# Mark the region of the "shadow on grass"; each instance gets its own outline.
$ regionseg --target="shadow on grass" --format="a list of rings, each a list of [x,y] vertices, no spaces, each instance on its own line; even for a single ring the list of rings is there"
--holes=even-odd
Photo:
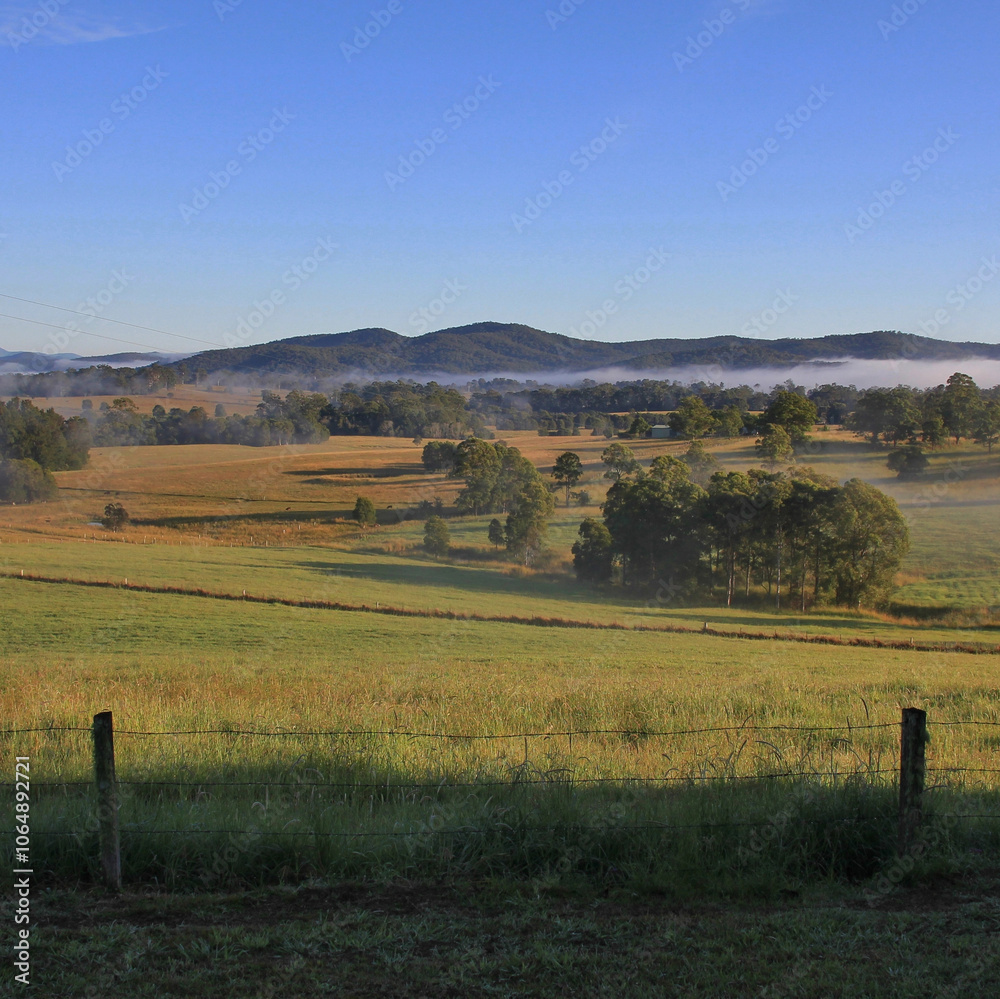
[[[263,512],[241,514],[183,516],[172,516],[153,518],[134,518],[131,523],[137,527],[181,528],[198,526],[206,528],[216,527],[249,526],[257,524],[277,524],[282,525],[317,520],[323,523],[334,523],[350,516],[350,510],[334,511],[297,510],[287,509],[283,511],[267,513]]]
[[[187,787],[123,785],[120,818],[124,868],[132,882],[153,882],[178,887],[193,883],[265,883],[314,877],[453,875],[526,878],[573,875],[620,883],[652,879],[680,890],[751,891],[832,879],[860,880],[879,875],[893,862],[897,827],[897,797],[891,786],[870,786],[861,775],[832,787],[809,778],[721,780],[713,784],[690,782],[667,786],[627,781],[571,785],[559,773],[551,780],[528,764],[513,767],[501,781],[462,781],[459,774],[428,774],[414,786],[411,775],[360,765],[334,768],[320,764],[300,783],[273,772],[204,772]],[[38,877],[78,880],[83,870],[99,881],[97,835],[84,820],[93,808],[87,793],[43,797],[33,808],[33,826],[39,838],[32,854]],[[960,827],[936,846],[943,853],[966,831]],[[212,787],[211,780],[249,780],[244,787]],[[322,779],[346,782],[347,787],[309,786]],[[66,828],[88,832],[70,837],[57,835]],[[997,845],[995,833],[988,842],[991,854]]]
[[[342,575],[370,580],[377,583],[389,583],[427,587],[447,588],[475,593],[546,597],[580,603],[593,603],[594,596],[588,591],[581,591],[567,578],[562,588],[550,578],[527,576],[521,577],[508,575],[498,570],[500,563],[494,558],[484,559],[491,567],[483,568],[435,561],[422,553],[420,557],[388,562],[376,560],[383,553],[375,552],[371,561],[363,563],[329,560],[297,563],[303,568],[327,575]]]
[[[668,606],[649,604],[639,596],[584,586],[568,575],[554,574],[515,575],[504,572],[503,556],[481,549],[453,549],[454,555],[478,564],[461,565],[448,561],[438,561],[418,550],[405,555],[396,554],[392,561],[384,561],[384,552],[379,549],[354,549],[366,557],[364,562],[331,560],[296,563],[301,568],[328,575],[337,575],[370,582],[452,590],[475,594],[512,596],[527,600],[545,598],[585,606],[581,619],[624,620],[626,624],[638,614],[645,624],[689,623],[693,620],[725,632],[788,633],[790,629],[800,628],[815,634],[837,634],[842,631],[876,634],[893,624],[880,619],[872,619],[835,608],[820,608],[813,613],[790,610],[778,613],[760,606],[724,608],[717,606],[675,603]]]
[[[287,470],[283,474],[296,477],[317,476],[342,476],[354,479],[371,479],[421,476],[425,473],[421,464],[406,464],[404,465],[388,465],[361,470],[356,466]]]
[[[200,526],[207,528],[260,524],[283,524],[316,521],[327,524],[340,523],[350,527],[356,527],[353,518],[353,507],[340,509],[297,509],[288,506],[284,511],[242,513],[238,514],[170,516],[150,518],[133,518],[131,522],[134,526],[177,528]],[[425,515],[417,510],[401,505],[398,510],[391,506],[377,510],[377,525],[389,527],[398,525],[406,521],[423,519]]]

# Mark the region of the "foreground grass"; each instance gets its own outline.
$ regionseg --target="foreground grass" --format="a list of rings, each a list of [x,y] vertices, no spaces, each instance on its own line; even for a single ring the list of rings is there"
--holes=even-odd
[[[521,740],[421,740],[376,746],[384,763],[414,773],[499,773],[526,760],[545,770],[568,766],[579,776],[663,776],[664,769],[732,757],[751,775],[760,765],[826,757],[851,772],[858,754],[874,761],[891,759],[898,738],[893,730],[853,733],[849,746],[829,748],[843,733],[810,743],[794,733],[757,734],[737,753],[745,733],[772,724],[819,726],[897,725],[901,706],[927,707],[934,740],[932,751],[940,765],[994,766],[997,741],[993,729],[933,728],[944,721],[1000,721],[1000,659],[945,651],[925,653],[622,631],[587,632],[490,622],[395,617],[0,580],[0,595],[6,611],[0,635],[0,710],[8,728],[89,725],[95,711],[112,708],[119,728],[153,731],[199,728],[330,730],[397,730],[478,735],[543,733],[524,747]],[[89,773],[86,739],[37,734],[21,737],[19,753],[37,753],[40,771],[54,781]],[[164,775],[190,751],[214,767],[223,757],[204,757],[210,746],[166,741],[151,754],[121,745],[121,766]],[[734,730],[662,740],[595,737],[588,742],[544,735],[574,729],[620,729],[636,733],[702,729],[720,726]],[[239,746],[247,763],[283,758],[303,748],[264,739]]]
[[[832,778],[697,780],[668,785],[624,781],[601,784],[547,782],[540,773],[523,771],[508,781],[463,784],[397,782],[370,771],[370,784],[355,772],[347,782],[316,782],[316,768],[287,772],[280,779],[257,773],[238,786],[217,781],[204,769],[186,785],[125,783],[121,790],[122,871],[126,883],[183,890],[301,883],[318,877],[333,882],[354,878],[501,878],[562,883],[573,878],[640,889],[654,884],[678,899],[723,895],[773,897],[821,882],[856,883],[884,876],[888,888],[910,869],[896,864],[897,797],[894,789],[866,772]],[[63,885],[83,876],[101,882],[94,793],[75,787],[62,794],[41,786],[32,807],[32,865],[38,874]],[[996,793],[940,790],[930,797],[918,856],[922,865],[984,866],[1000,857],[1000,813]],[[7,838],[0,855],[14,867]]]
[[[858,892],[821,889],[781,903],[674,904],[651,892],[639,894],[610,885],[485,882],[426,882],[362,883],[237,894],[128,894],[116,900],[85,892],[52,891],[36,899],[32,941],[34,990],[45,996],[188,997],[442,997],[468,999],[475,997],[678,996],[730,999],[769,997],[945,999],[995,994],[1000,986],[1000,939],[994,931],[1000,914],[995,878],[938,880],[869,901]],[[4,978],[0,994],[13,994]]]
[[[47,782],[90,782],[89,723],[97,710],[115,710],[127,869],[137,879],[178,884],[203,875],[272,879],[424,873],[533,876],[560,865],[602,876],[612,868],[631,880],[699,870],[712,882],[868,876],[891,855],[899,707],[918,704],[930,710],[936,810],[993,814],[993,774],[952,772],[953,767],[995,770],[1000,726],[944,724],[1000,721],[998,657],[882,650],[630,632],[600,633],[583,648],[578,631],[486,622],[409,619],[2,580],[0,594],[8,611],[0,637],[0,708],[9,728],[79,727],[85,731],[26,733],[4,737],[8,755],[29,755],[39,797],[33,811],[38,862],[65,877],[92,867],[96,850],[89,790],[42,788]],[[756,829],[773,827],[782,815],[782,850],[753,852],[750,865],[735,863]],[[954,845],[995,855],[994,825],[972,823]],[[129,732],[224,731],[154,738]],[[214,870],[231,845],[236,855]]]
[[[87,724],[99,706],[115,708],[121,727],[174,728],[184,725],[307,728],[401,727],[445,731],[493,732],[600,727],[654,730],[772,721],[815,725],[898,721],[899,708],[912,702],[931,709],[931,724],[946,718],[996,719],[1000,664],[996,657],[823,646],[624,631],[586,632],[489,622],[408,618],[207,600],[189,597],[0,580],[0,596],[7,611],[0,635],[0,709],[10,724]]]

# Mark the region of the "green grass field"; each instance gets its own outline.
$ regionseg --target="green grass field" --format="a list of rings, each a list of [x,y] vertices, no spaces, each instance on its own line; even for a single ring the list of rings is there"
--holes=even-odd
[[[994,914],[984,891],[1000,849],[1000,821],[970,818],[949,826],[893,881],[899,709],[924,706],[930,717],[928,825],[940,831],[951,814],[997,814],[1000,656],[951,651],[956,643],[996,648],[999,562],[997,462],[970,448],[943,451],[923,484],[885,478],[884,458],[834,434],[809,463],[841,479],[860,474],[894,494],[910,517],[913,543],[896,598],[903,615],[694,606],[632,599],[576,585],[567,565],[578,522],[598,509],[556,509],[545,563],[529,570],[504,562],[485,541],[486,518],[450,518],[454,555],[435,561],[420,551],[421,520],[391,523],[422,499],[454,501],[455,482],[422,473],[415,445],[389,439],[340,439],[312,448],[148,448],[96,451],[90,469],[59,475],[59,501],[0,512],[0,572],[57,577],[368,606],[367,613],[0,578],[0,704],[6,729],[88,726],[95,711],[114,710],[127,897],[119,926],[87,887],[99,877],[87,731],[4,735],[5,753],[32,757],[34,859],[51,894],[40,906],[61,927],[39,954],[70,961],[46,994],[79,995],[90,962],[115,952],[116,995],[230,995],[217,973],[277,952],[270,995],[338,994],[326,971],[334,961],[357,979],[356,995],[375,995],[387,972],[415,969],[402,995],[601,994],[616,983],[630,995],[662,995],[664,976],[682,976],[688,995],[946,995],[973,950],[988,960],[969,988],[994,981],[997,954],[977,943]],[[581,450],[595,503],[603,497],[598,439],[506,435],[544,469],[567,447]],[[947,956],[928,956],[903,974],[869,980],[859,953],[903,954],[898,934],[949,940]],[[920,913],[919,884],[960,875],[974,879],[973,899],[959,894],[943,929]],[[868,639],[933,647],[926,651],[699,635],[703,625],[730,632]],[[392,616],[383,609],[544,618],[624,628],[537,627],[505,621]],[[302,899],[351,881],[365,902],[328,903],[317,927],[296,910]],[[112,498],[125,504],[136,523],[116,538],[91,523]],[[344,519],[359,492],[375,498],[383,525],[366,534]],[[748,912],[772,930],[747,966],[719,956],[746,949]],[[170,896],[143,896],[167,886],[194,907],[198,934],[176,924]],[[666,905],[671,947],[624,944],[630,933],[644,939]],[[752,457],[742,441],[713,448],[727,467],[745,467]],[[243,732],[407,732],[413,735],[238,735]],[[456,942],[496,926],[492,950]],[[644,459],[678,446],[645,441],[636,447]],[[126,733],[205,730],[222,734],[154,737]],[[373,925],[365,914],[379,897],[391,913]],[[638,625],[690,627],[687,634],[632,630]],[[256,906],[282,910],[274,925],[262,926]],[[400,898],[433,894],[416,913]]]

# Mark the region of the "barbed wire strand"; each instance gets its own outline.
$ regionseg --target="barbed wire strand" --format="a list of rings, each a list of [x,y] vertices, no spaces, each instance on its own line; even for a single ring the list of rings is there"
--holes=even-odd
[[[676,730],[606,729],[546,731],[511,733],[449,733],[403,730],[262,730],[218,729],[151,731],[115,729],[114,736],[151,737],[165,737],[219,735],[272,738],[321,737],[331,738],[338,737],[421,738],[464,741],[511,740],[563,737],[582,737],[607,735],[640,738],[665,738],[697,734],[744,732],[783,731],[816,733],[846,731],[851,732],[899,728],[899,723],[886,723],[862,725],[845,724],[831,726],[753,725],[722,726]],[[61,732],[89,732],[93,730],[89,727],[56,727],[0,730],[0,736],[36,733]]]

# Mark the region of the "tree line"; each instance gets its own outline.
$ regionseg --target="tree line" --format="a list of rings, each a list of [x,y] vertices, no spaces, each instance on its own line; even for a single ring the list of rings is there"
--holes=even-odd
[[[131,397],[119,397],[95,411],[84,403],[86,415],[91,422],[94,443],[99,446],[174,445],[201,444],[237,444],[253,446],[270,446],[297,443],[319,443],[331,436],[320,415],[328,404],[327,396],[293,391],[283,398],[276,393],[265,391],[254,415],[227,415],[223,404],[217,404],[213,418],[200,405],[187,410],[172,408],[168,411],[161,405],[156,405],[149,414],[141,413]]]
[[[405,380],[346,383],[322,393],[296,389],[289,395],[322,400],[312,418],[329,433],[460,439],[471,434],[488,439],[487,425],[503,430],[534,430],[547,435],[643,435],[654,424],[668,424],[680,437],[727,436],[764,433],[759,413],[772,407],[780,397],[796,396],[814,406],[814,422],[851,426],[869,439],[891,444],[923,442],[934,445],[947,436],[974,437],[991,402],[1000,402],[1000,388],[979,389],[968,375],[954,374],[947,384],[923,390],[901,386],[860,391],[854,386],[829,383],[808,390],[789,381],[766,392],[745,385],[730,387],[703,381],[693,383],[648,379],[560,387],[526,384],[510,379],[477,380],[459,388]],[[167,391],[180,381],[197,383],[205,376],[192,359],[191,366],[152,365],[141,369],[100,367],[34,375],[0,376],[0,391],[25,396],[110,394],[121,397]],[[261,424],[258,420],[284,420],[288,414],[271,412],[220,425],[187,428],[183,433],[147,426],[144,433],[130,429],[145,442],[229,442],[253,444],[285,443],[288,425]],[[297,440],[303,437],[301,425],[293,431]],[[196,413],[193,422],[209,419]],[[264,390],[263,400],[277,394]],[[171,422],[182,422],[173,410]]]
[[[486,441],[476,438],[468,438],[457,445],[452,475],[464,480],[464,487],[457,496],[456,504],[460,512],[473,514],[496,513],[506,514],[502,537],[507,551],[528,564],[543,547],[548,518],[554,510],[554,500],[548,485],[531,461],[524,457],[518,448],[509,446],[504,441]],[[497,541],[497,532],[495,527],[491,533],[491,540]]]
[[[101,446],[201,444],[215,443],[260,446],[321,442],[332,435],[358,435],[461,438],[468,435],[492,436],[479,418],[465,410],[465,398],[454,389],[446,389],[434,383],[424,385],[396,382],[346,388],[332,396],[293,390],[284,396],[265,389],[253,415],[227,415],[223,402],[216,405],[213,417],[200,405],[186,410],[155,405],[150,414],[141,413],[131,397],[119,397],[95,410],[89,400],[84,400],[84,416],[92,421],[94,442]]]
[[[992,449],[1000,436],[1000,394],[997,389],[981,390],[971,376],[958,372],[949,377],[946,384],[922,391],[901,385],[891,388],[874,388],[861,393],[848,420],[848,426],[860,436],[875,444],[881,443],[895,447],[903,443],[913,446],[919,442],[935,448],[952,438],[957,445],[962,439],[971,439]]]
[[[870,484],[854,478],[843,485],[813,470],[725,472],[700,441],[693,441],[682,458],[661,454],[646,470],[625,442],[611,442],[601,455],[610,484],[601,519],[586,518],[571,552],[579,580],[680,597],[723,594],[727,604],[765,597],[778,609],[793,603],[801,609],[830,602],[852,607],[884,605],[893,590],[895,576],[909,547],[908,527],[895,501]],[[424,468],[462,478],[466,483],[456,503],[460,512],[477,515],[510,510],[506,527],[495,517],[487,528],[490,543],[530,556],[537,553],[553,508],[552,491],[564,488],[567,504],[584,471],[580,456],[570,450],[556,457],[548,484],[516,449],[505,444],[471,439],[461,443],[431,442],[423,450]],[[808,412],[793,400],[778,398],[771,416],[783,414],[792,433],[800,433]],[[438,555],[448,550],[437,518],[425,540],[425,549]]]

